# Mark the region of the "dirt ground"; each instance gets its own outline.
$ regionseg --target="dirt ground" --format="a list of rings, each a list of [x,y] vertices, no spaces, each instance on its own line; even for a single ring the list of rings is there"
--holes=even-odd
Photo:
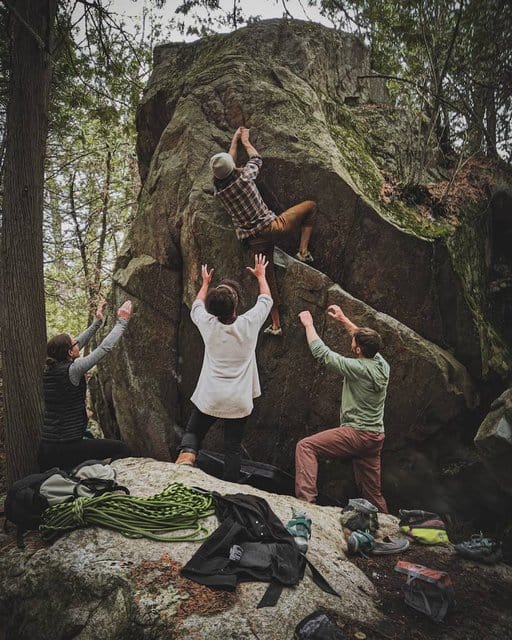
[[[369,627],[338,618],[337,622],[348,639],[373,640],[512,640],[512,568],[503,562],[493,567],[466,560],[450,549],[427,547],[414,545],[405,553],[398,556],[359,558],[352,560],[367,576],[375,586],[380,596],[380,608],[387,621],[377,628]],[[455,592],[456,604],[442,623],[433,622],[428,617],[405,604],[402,588],[406,578],[394,570],[398,558],[447,572],[451,578]]]

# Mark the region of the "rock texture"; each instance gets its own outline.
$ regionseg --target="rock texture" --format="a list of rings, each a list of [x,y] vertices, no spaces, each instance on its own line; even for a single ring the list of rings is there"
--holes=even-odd
[[[215,266],[216,276],[240,279],[247,291],[246,306],[255,300],[254,284],[244,270],[251,257],[235,237],[230,220],[213,199],[207,159],[215,152],[226,149],[236,126],[250,126],[254,143],[265,158],[259,186],[268,204],[278,212],[305,198],[319,203],[319,217],[312,241],[315,269],[299,263],[282,252],[276,253],[285,335],[282,340],[262,339],[257,349],[263,392],[251,419],[244,444],[250,456],[292,470],[294,445],[301,436],[337,424],[341,383],[312,361],[296,316],[304,307],[312,310],[322,336],[333,349],[349,354],[349,340],[323,315],[327,303],[339,303],[356,322],[381,331],[392,373],[385,419],[387,434],[384,487],[394,504],[416,502],[427,508],[435,494],[443,504],[458,504],[461,487],[447,483],[443,470],[461,457],[466,466],[475,422],[472,412],[479,398],[474,381],[492,372],[503,375],[509,368],[508,354],[479,306],[482,278],[474,273],[467,259],[479,255],[478,232],[441,239],[439,229],[423,224],[407,206],[379,202],[382,178],[371,155],[377,147],[389,158],[397,151],[396,120],[368,102],[383,89],[369,84],[369,53],[356,39],[313,24],[268,20],[227,35],[212,36],[191,44],[171,44],[156,48],[154,69],[138,111],[138,154],[143,185],[138,213],[117,266],[112,296],[115,305],[128,296],[136,300],[136,311],[121,344],[101,367],[96,385],[96,402],[101,423],[108,435],[120,434],[138,453],[168,460],[173,453],[174,433],[183,427],[190,409],[189,399],[200,370],[203,349],[199,335],[189,320],[189,309],[197,291],[200,264]],[[337,497],[345,496],[351,479],[343,466],[326,464],[321,469],[321,485]],[[411,468],[418,469],[412,495],[403,480]],[[297,237],[280,247],[292,256],[296,250]],[[214,432],[206,444],[220,445]]]
[[[313,532],[307,555],[343,598],[327,595],[315,586],[308,572],[297,588],[285,588],[277,606],[258,610],[257,605],[268,584],[264,583],[245,583],[238,586],[234,594],[210,590],[180,578],[178,571],[198,549],[198,542],[167,543],[125,538],[120,534],[99,528],[77,530],[60,538],[52,546],[38,544],[33,538],[24,552],[12,547],[0,556],[0,628],[10,640],[61,640],[75,638],[82,640],[137,640],[142,639],[255,640],[291,639],[296,623],[319,607],[329,608],[352,620],[359,620],[370,626],[381,620],[374,586],[358,568],[346,558],[346,545],[336,508],[312,506]],[[172,482],[180,482],[225,493],[236,493],[241,490],[264,497],[278,516],[285,522],[290,518],[291,507],[299,507],[301,503],[293,498],[278,496],[214,479],[198,470],[150,460],[130,459],[115,463],[119,481],[130,488],[132,495],[149,495],[160,491]],[[390,516],[379,516],[383,535],[397,531],[397,520]],[[204,522],[211,532],[217,527],[217,517],[212,516]]]
[[[475,445],[480,452],[490,473],[498,479],[503,490],[512,496],[512,468],[511,464],[512,456],[512,389],[508,389],[491,404],[491,410],[484,419],[475,437]]]

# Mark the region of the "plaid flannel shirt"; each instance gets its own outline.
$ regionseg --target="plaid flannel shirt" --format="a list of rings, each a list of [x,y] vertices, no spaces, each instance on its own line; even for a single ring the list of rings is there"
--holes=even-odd
[[[237,179],[226,187],[220,190],[215,189],[215,196],[219,198],[223,206],[231,216],[238,240],[256,236],[259,232],[270,224],[276,218],[276,214],[270,210],[264,202],[255,183],[263,162],[261,158],[253,155],[247,162],[242,172]]]

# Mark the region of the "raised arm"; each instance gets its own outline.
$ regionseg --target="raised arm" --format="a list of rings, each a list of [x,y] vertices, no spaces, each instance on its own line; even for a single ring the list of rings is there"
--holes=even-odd
[[[268,283],[266,279],[266,269],[268,262],[264,254],[258,254],[254,256],[255,264],[254,268],[248,267],[247,266],[247,270],[257,279],[259,287],[259,295],[267,295],[271,297],[270,289]]]
[[[107,302],[103,300],[99,303],[96,313],[96,320],[84,331],[76,338],[76,342],[79,344],[79,348],[82,349],[86,345],[102,324],[104,316],[104,312]]]
[[[256,149],[250,141],[249,137],[250,129],[241,127],[241,133],[240,138],[248,156],[251,157],[260,155]]]
[[[131,317],[132,305],[131,301],[127,301],[117,310],[118,319],[114,327],[97,348],[92,351],[88,356],[74,360],[69,368],[69,379],[76,387],[80,382],[82,376],[90,369],[105,357],[106,354],[116,345],[124,331],[128,323],[129,318]]]
[[[321,339],[320,338],[316,331],[311,313],[308,311],[303,311],[299,313],[299,318],[301,322],[305,328],[307,341],[309,346],[313,341]]]
[[[328,315],[341,322],[350,335],[353,335],[357,331],[359,327],[352,322],[344,313],[341,308],[337,305],[330,305],[327,310]]]
[[[237,158],[237,148],[238,142],[240,139],[242,131],[242,127],[239,127],[235,132],[231,141],[230,146],[228,152],[232,157],[235,164],[236,166]]]
[[[299,318],[306,330],[306,338],[313,357],[335,371],[348,378],[356,378],[361,375],[361,364],[356,358],[347,358],[333,351],[327,347],[319,336],[314,326],[313,319],[309,311],[303,311],[299,314]]]
[[[212,279],[214,270],[213,267],[209,272],[208,269],[207,264],[203,264],[201,268],[202,282],[201,288],[199,290],[196,297],[196,300],[199,300],[204,303],[207,295],[208,289]]]

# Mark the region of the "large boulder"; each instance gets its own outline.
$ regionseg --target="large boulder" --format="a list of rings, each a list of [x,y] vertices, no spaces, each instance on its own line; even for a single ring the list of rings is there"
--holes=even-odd
[[[166,543],[143,539],[124,538],[121,534],[97,527],[77,530],[62,537],[51,546],[28,542],[27,550],[20,550],[12,545],[0,555],[0,635],[11,640],[63,640],[73,638],[84,640],[121,640],[194,638],[198,640],[253,639],[269,640],[291,638],[295,624],[318,607],[328,608],[349,619],[372,626],[382,620],[375,587],[346,556],[346,544],[336,508],[311,507],[314,529],[307,556],[342,597],[328,595],[315,586],[308,571],[296,588],[285,588],[277,606],[258,610],[257,605],[268,584],[255,582],[243,583],[237,587],[235,594],[224,591],[215,591],[182,578],[178,571],[200,547],[198,542]],[[198,470],[152,460],[130,459],[115,463],[119,481],[130,488],[132,495],[145,496],[159,492],[172,482],[180,482],[224,493],[238,493],[241,486],[216,480]],[[286,522],[290,517],[291,507],[300,508],[301,503],[294,498],[273,495],[244,486],[243,492],[263,496],[279,518]],[[384,532],[397,530],[396,520],[389,516],[379,516]],[[211,516],[203,522],[211,533],[218,525],[217,517]]]
[[[340,381],[312,361],[296,314],[304,308],[311,309],[329,346],[349,355],[349,340],[323,313],[327,304],[339,303],[356,322],[377,328],[383,335],[392,374],[386,411],[388,461],[384,468],[384,484],[400,499],[401,486],[395,482],[403,457],[412,465],[420,442],[430,480],[415,498],[425,506],[433,487],[443,485],[442,468],[447,461],[439,452],[449,452],[474,436],[472,411],[478,400],[473,380],[493,371],[503,375],[509,365],[507,353],[476,301],[480,280],[465,262],[468,252],[477,253],[478,233],[467,234],[466,240],[442,238],[439,229],[420,221],[407,206],[379,201],[382,178],[370,153],[378,144],[376,128],[365,130],[361,112],[377,92],[369,83],[369,51],[355,38],[313,24],[269,20],[226,35],[210,36],[194,43],[166,45],[156,48],[154,69],[138,111],[138,153],[143,185],[138,212],[117,265],[112,295],[114,306],[128,296],[136,300],[136,312],[118,348],[99,368],[96,397],[101,422],[107,435],[120,435],[139,453],[169,460],[174,452],[174,433],[182,430],[190,410],[189,399],[201,367],[203,348],[199,335],[190,322],[189,309],[197,291],[201,263],[216,267],[216,276],[240,279],[247,292],[246,307],[254,302],[256,290],[245,268],[250,262],[250,253],[236,240],[229,217],[213,198],[207,159],[227,145],[236,126],[250,126],[254,142],[265,158],[259,185],[268,204],[278,211],[306,198],[319,203],[319,219],[312,238],[315,270],[276,250],[285,335],[282,340],[261,339],[257,350],[263,394],[250,421],[244,445],[249,456],[292,470],[294,445],[301,436],[338,424]],[[321,471],[321,481],[337,498],[346,492],[345,484],[328,465]],[[297,237],[282,245],[282,250],[295,254]],[[208,442],[218,447],[219,441],[213,434]],[[392,155],[388,139],[381,145]]]

